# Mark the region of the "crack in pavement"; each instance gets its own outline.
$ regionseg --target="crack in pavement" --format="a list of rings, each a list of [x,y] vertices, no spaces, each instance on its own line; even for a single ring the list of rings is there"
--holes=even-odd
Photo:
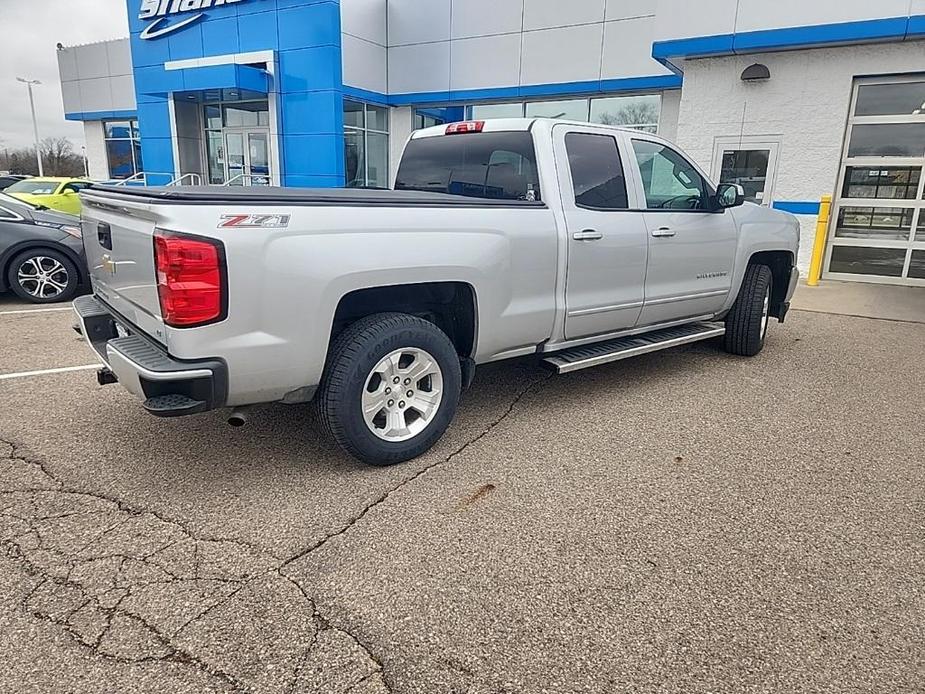
[[[121,663],[173,662],[195,668],[233,692],[285,691],[294,694],[319,691],[391,693],[383,663],[371,646],[341,625],[334,626],[320,613],[315,599],[285,569],[350,530],[394,494],[440,465],[448,463],[488,436],[514,412],[521,400],[552,375],[529,382],[487,427],[446,456],[431,462],[373,500],[341,527],[285,561],[242,540],[196,535],[184,524],[150,510],[137,508],[106,494],[69,488],[40,460],[20,455],[14,443],[0,438],[0,547],[30,575],[40,580],[19,600],[22,611],[63,628],[75,641],[102,658]],[[95,530],[88,541],[87,528]]]
[[[517,406],[534,388],[547,382],[552,377],[552,373],[529,382],[515,397],[503,413],[490,423],[481,433],[465,442],[458,448],[442,459],[438,459],[422,468],[381,494],[350,519],[339,529],[327,535],[282,563],[281,569],[309,555],[324,546],[330,541],[342,535],[347,532],[358,523],[371,511],[387,501],[392,495],[423,476],[432,470],[449,462],[463,453],[469,448],[477,444],[499,426],[513,413]]]
[[[511,416],[521,401],[532,391],[552,378],[553,374],[549,373],[542,377],[531,381],[517,394],[504,411],[476,436],[466,441],[448,455],[425,466],[378,496],[338,530],[327,535],[282,563],[277,571],[297,586],[308,601],[314,602],[296,578],[288,576],[285,572],[286,567],[306,557],[325,546],[332,540],[343,535],[365,518],[369,512],[383,504],[394,494],[436,468],[451,461],[481,441]],[[375,655],[370,647],[362,643],[359,637],[343,628],[338,629],[347,634],[364,650],[366,654],[376,665],[386,691],[391,692],[393,688],[386,678],[383,662]],[[347,691],[352,691],[362,683],[357,682]]]
[[[168,661],[195,667],[215,679],[224,690],[239,692],[275,690],[279,681],[302,654],[302,642],[316,631],[303,595],[281,577],[273,578],[278,559],[235,540],[198,538],[183,525],[146,510],[137,509],[105,495],[69,489],[44,464],[19,455],[13,443],[0,439],[0,547],[38,581],[19,601],[24,612],[62,627],[73,639],[104,659],[125,663]],[[87,528],[100,529],[87,541]],[[210,638],[215,632],[221,635],[216,645]]]

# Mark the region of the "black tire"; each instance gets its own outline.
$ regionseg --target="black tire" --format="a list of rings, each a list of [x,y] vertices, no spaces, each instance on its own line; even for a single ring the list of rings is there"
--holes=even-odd
[[[742,356],[755,356],[763,349],[770,319],[763,321],[765,301],[767,299],[769,308],[773,282],[773,278],[770,267],[754,264],[747,267],[740,292],[730,312],[725,319],[726,331],[724,338],[724,347],[727,352]]]
[[[9,287],[18,297],[36,304],[44,304],[68,301],[74,297],[77,291],[79,283],[79,277],[77,268],[73,262],[61,252],[46,248],[33,248],[16,255],[8,267],[7,278]],[[55,267],[50,261],[57,263],[62,269],[54,273],[52,277],[56,282],[64,287],[53,295],[42,296],[37,294],[39,287],[37,283],[22,280],[20,276],[20,269],[31,264],[30,270],[35,267],[32,263],[42,263],[44,267],[50,268]],[[51,285],[45,285],[46,290]]]
[[[431,448],[443,434],[455,416],[461,389],[461,370],[459,357],[450,339],[435,325],[420,318],[400,313],[380,313],[363,318],[346,328],[338,337],[330,350],[320,389],[318,404],[322,420],[334,439],[346,452],[365,463],[378,466],[392,465],[417,457]],[[374,369],[386,356],[400,349],[417,349],[426,351],[440,367],[443,384],[441,401],[426,427],[412,438],[402,441],[385,440],[372,431],[363,416],[362,405],[363,392]]]

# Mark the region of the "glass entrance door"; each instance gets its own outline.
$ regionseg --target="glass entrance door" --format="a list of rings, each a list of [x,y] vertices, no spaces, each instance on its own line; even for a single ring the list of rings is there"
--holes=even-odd
[[[243,132],[237,132],[225,131],[226,172],[225,180],[228,185],[245,185],[244,178],[247,172]]]
[[[250,185],[270,185],[270,171],[268,133],[264,131],[247,132],[249,173],[251,178]]]
[[[263,129],[255,130],[248,129],[234,130],[227,129],[223,132],[224,142],[225,184],[243,186],[256,185],[271,185],[271,174],[269,156],[269,132]]]
[[[217,90],[213,93],[206,92],[207,101],[202,106],[202,122],[204,127],[205,163],[209,183],[213,185],[271,185],[273,178],[271,163],[273,142],[270,138],[270,113],[268,100],[255,94],[244,94],[234,90]]]

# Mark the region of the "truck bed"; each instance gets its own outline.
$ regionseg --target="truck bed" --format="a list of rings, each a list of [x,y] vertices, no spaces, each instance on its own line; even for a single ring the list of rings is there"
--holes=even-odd
[[[95,196],[139,199],[151,202],[168,202],[172,204],[224,204],[307,206],[376,206],[399,207],[541,208],[546,206],[542,201],[511,200],[496,200],[424,191],[348,188],[305,188],[204,186],[142,187],[94,185],[88,191]]]

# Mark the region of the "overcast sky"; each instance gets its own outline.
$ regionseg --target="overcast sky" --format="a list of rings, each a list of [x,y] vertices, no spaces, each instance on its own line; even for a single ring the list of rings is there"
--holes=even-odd
[[[63,136],[70,138],[78,150],[84,142],[82,123],[64,120],[63,108],[56,54],[57,42],[69,46],[128,36],[126,0],[0,0],[0,57],[0,148],[12,148],[31,145],[33,141],[31,120],[26,86],[16,81],[17,76],[41,80],[43,84],[34,87],[40,137]]]

